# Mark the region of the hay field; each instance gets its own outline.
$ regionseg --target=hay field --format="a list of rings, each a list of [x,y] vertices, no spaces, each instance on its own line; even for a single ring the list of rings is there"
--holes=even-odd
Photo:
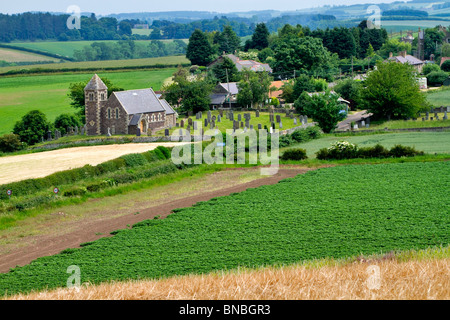
[[[8,62],[26,62],[49,61],[54,61],[56,62],[60,60],[49,57],[32,53],[28,53],[28,52],[10,49],[0,48],[0,60]]]
[[[8,183],[27,179],[44,177],[56,172],[82,167],[88,164],[93,166],[119,157],[126,154],[137,153],[141,153],[152,150],[161,145],[167,147],[172,147],[177,143],[139,143],[137,144],[109,145],[86,147],[69,148],[39,153],[13,156],[0,158],[0,166],[2,169],[0,172],[0,185]]]

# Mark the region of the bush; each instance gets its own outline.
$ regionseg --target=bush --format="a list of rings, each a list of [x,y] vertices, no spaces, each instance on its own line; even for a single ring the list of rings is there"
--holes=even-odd
[[[148,163],[145,156],[141,154],[129,154],[121,157],[123,160],[124,158],[127,167],[132,167],[144,165]]]
[[[443,71],[450,72],[450,60],[446,60],[442,65],[441,68]]]
[[[302,160],[307,159],[306,150],[298,148],[294,149],[289,149],[284,152],[281,158],[281,160]]]
[[[96,166],[98,168],[99,174],[105,174],[103,173],[113,172],[125,167],[126,166],[126,162],[125,159],[121,158],[117,158],[100,164]]]
[[[21,143],[20,138],[18,135],[14,134],[7,134],[0,137],[0,151],[3,152],[12,152],[20,150],[23,148],[23,144]]]
[[[317,139],[321,137],[322,133],[319,127],[315,126],[310,126],[312,127],[308,127],[305,129],[310,139]]]
[[[395,158],[404,157],[412,157],[418,155],[422,155],[425,153],[422,151],[418,151],[413,147],[399,145],[395,145],[389,152],[389,155]]]
[[[434,71],[427,75],[427,80],[429,85],[436,86],[441,86],[443,83],[449,76],[446,72],[442,71]]]
[[[82,196],[86,194],[87,192],[88,191],[84,188],[80,187],[76,187],[74,188],[73,188],[64,192],[63,196],[66,197]]]
[[[358,157],[361,158],[385,158],[389,157],[389,151],[379,144],[375,145],[377,146],[371,147],[359,148],[358,153]]]
[[[110,186],[110,184],[106,181],[101,181],[103,182],[91,184],[86,187],[87,191],[92,192],[96,192],[106,188]]]
[[[434,64],[428,64],[424,65],[423,70],[422,68],[422,73],[425,75],[427,75],[431,73],[432,72],[438,72],[442,69],[439,66],[439,65],[432,63]]]
[[[328,149],[328,156],[332,159],[348,159],[355,158],[358,156],[357,151],[357,146],[351,143],[344,141],[340,141],[333,143]]]
[[[167,148],[163,146],[158,146],[156,149],[161,151],[163,154],[166,160],[167,159],[171,159],[171,151]]]
[[[308,133],[305,129],[301,129],[294,131],[291,135],[292,139],[297,142],[299,143],[308,141],[310,138],[309,134]]]

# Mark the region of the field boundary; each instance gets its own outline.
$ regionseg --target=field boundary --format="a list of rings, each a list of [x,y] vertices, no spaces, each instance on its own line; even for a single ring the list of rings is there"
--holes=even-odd
[[[384,128],[386,129],[382,129],[364,130],[366,129],[360,130],[336,130],[335,133],[341,133],[362,132],[370,133],[377,132],[394,132],[398,131],[411,132],[439,132],[446,131],[450,130],[450,127],[425,127],[423,128],[410,128],[394,129],[390,129]]]
[[[12,45],[0,44],[0,48],[12,49],[20,51],[28,52],[50,57],[53,58],[64,60],[75,62],[75,59],[68,57],[56,54],[54,54],[44,51],[33,49],[17,46]]]

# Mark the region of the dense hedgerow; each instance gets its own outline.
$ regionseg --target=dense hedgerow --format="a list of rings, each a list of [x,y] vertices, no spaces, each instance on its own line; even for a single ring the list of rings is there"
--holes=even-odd
[[[343,159],[366,158],[389,158],[412,157],[420,155],[424,155],[424,151],[418,151],[413,147],[398,145],[396,145],[389,150],[378,144],[372,147],[364,147],[359,149],[357,145],[344,141],[340,141],[332,144],[332,147],[320,149],[316,154],[317,159],[322,160],[339,160]]]
[[[302,160],[307,159],[306,149],[296,148],[294,149],[289,149],[285,151],[281,157],[281,160]]]

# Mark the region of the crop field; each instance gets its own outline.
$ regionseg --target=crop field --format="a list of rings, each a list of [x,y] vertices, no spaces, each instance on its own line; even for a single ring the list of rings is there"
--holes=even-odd
[[[0,48],[0,61],[13,62],[27,62],[50,61],[58,61],[60,60],[41,55],[12,49]]]
[[[381,21],[381,27],[386,29],[389,32],[394,32],[405,31],[409,30],[412,31],[416,31],[420,28],[432,28],[439,25],[447,26],[450,25],[450,20],[446,21],[440,20],[386,20],[382,18]],[[403,34],[406,35],[406,33]]]
[[[48,120],[53,121],[59,114],[66,113],[74,113],[76,110],[70,106],[70,99],[67,95],[69,91],[69,87],[71,83],[89,80],[93,75],[93,73],[82,73],[78,74],[64,74],[32,76],[6,77],[0,78],[0,135],[11,132],[16,121],[20,120],[23,115],[32,110],[38,109],[45,113]],[[146,71],[114,72],[99,72],[99,76],[108,78],[116,85],[127,90],[134,89],[140,89],[152,87],[157,91],[167,78],[171,77],[175,70],[174,68],[173,68]]]
[[[115,236],[84,244],[80,249],[66,249],[58,255],[40,258],[25,266],[12,269],[9,273],[0,274],[0,295],[61,287],[65,287],[70,274],[66,273],[69,266],[79,266],[81,273],[81,283],[89,282],[95,284],[116,280],[156,279],[176,275],[198,274],[241,267],[254,267],[289,264],[321,258],[341,258],[413,249],[417,250],[448,245],[450,241],[450,218],[448,210],[450,203],[447,193],[450,180],[450,163],[445,162],[413,163],[355,166],[341,166],[317,170],[282,181],[276,185],[248,189],[243,192],[198,203],[192,207],[174,210],[173,214],[164,219],[149,220],[138,223],[131,228],[114,232]]]
[[[300,147],[306,149],[308,157],[315,157],[316,152],[323,148],[328,148],[333,142],[340,141],[347,141],[356,144],[361,147],[366,147],[373,146],[379,143],[380,144],[387,148],[391,148],[398,144],[415,147],[418,150],[428,153],[450,154],[450,132],[407,132],[403,133],[376,134],[357,136],[327,136],[320,139],[314,140],[296,145],[293,147]]]

